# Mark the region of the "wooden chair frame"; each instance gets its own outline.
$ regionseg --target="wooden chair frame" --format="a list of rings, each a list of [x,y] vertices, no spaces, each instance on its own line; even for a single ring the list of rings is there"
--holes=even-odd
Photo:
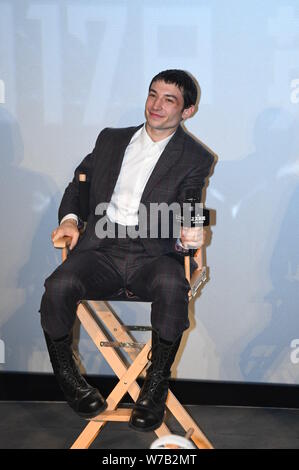
[[[132,409],[117,407],[121,400],[127,392],[135,402],[139,396],[140,388],[136,380],[145,369],[148,364],[148,354],[151,348],[151,338],[146,344],[138,343],[129,331],[136,327],[127,327],[123,325],[107,301],[83,301],[78,305],[77,312],[78,318],[96,346],[120,380],[107,398],[107,409],[96,417],[92,418],[72,445],[71,449],[88,449],[108,421],[128,422]],[[212,445],[202,431],[169,389],[166,405],[168,409],[177,420],[198,449],[213,449]],[[190,258],[185,256],[185,267],[186,277],[190,283],[191,289],[189,293],[189,301],[195,296],[199,288],[206,281],[206,268],[203,264],[202,250],[198,249],[195,256],[198,267],[190,278]],[[62,248],[62,260],[66,260],[70,240],[68,236],[54,242],[55,247]],[[118,346],[122,347],[132,362],[128,365],[116,348],[106,346],[113,346],[110,340],[113,335]],[[158,437],[171,434],[166,424],[162,424],[155,432]]]

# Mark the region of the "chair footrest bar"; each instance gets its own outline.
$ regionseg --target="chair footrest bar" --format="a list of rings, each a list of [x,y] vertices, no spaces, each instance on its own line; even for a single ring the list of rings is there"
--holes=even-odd
[[[101,341],[100,344],[101,347],[123,348],[128,348],[141,349],[144,347],[145,343],[135,342],[127,342],[109,341]]]
[[[122,329],[126,331],[152,331],[152,327],[148,326],[136,325],[122,325]]]
[[[132,410],[133,409],[124,408],[120,408],[122,409],[111,410],[107,410],[102,413],[94,418],[93,418],[89,421],[100,422],[114,421],[119,422],[128,422],[130,418]]]

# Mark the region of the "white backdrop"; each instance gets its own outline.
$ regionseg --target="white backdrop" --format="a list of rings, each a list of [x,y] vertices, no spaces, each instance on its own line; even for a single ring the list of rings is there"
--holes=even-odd
[[[182,68],[190,71],[198,80],[202,93],[198,114],[185,124],[187,129],[218,154],[219,159],[208,187],[206,205],[217,210],[217,221],[207,255],[211,279],[190,309],[191,328],[180,351],[184,353],[175,371],[179,378],[291,383],[299,383],[299,311],[299,248],[299,144],[298,139],[299,97],[299,0],[226,0],[144,0],[50,1],[0,0],[0,100],[1,212],[3,216],[0,244],[1,248],[0,295],[0,369],[10,371],[51,371],[40,327],[38,311],[44,280],[60,261],[60,255],[50,246],[50,233],[57,223],[57,209],[65,186],[72,177],[73,169],[92,148],[100,129],[109,126],[129,126],[143,122],[143,109],[150,79],[162,69]],[[81,359],[88,373],[110,373],[83,331],[80,346]],[[149,305],[116,304],[116,309],[131,323],[149,322]]]

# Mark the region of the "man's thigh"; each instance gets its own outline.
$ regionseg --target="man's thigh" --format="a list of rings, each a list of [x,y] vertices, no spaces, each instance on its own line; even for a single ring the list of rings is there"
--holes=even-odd
[[[174,292],[180,290],[185,294],[189,289],[189,284],[185,277],[185,273],[183,259],[179,259],[175,256],[169,255],[163,255],[142,266],[132,274],[128,282],[128,288],[136,295],[147,301],[152,301],[156,300],[156,295],[162,291],[165,291],[166,295],[168,293],[173,296]]]
[[[68,286],[69,289],[73,286],[80,298],[91,299],[100,299],[112,295],[122,287],[122,279],[116,267],[108,256],[104,253],[98,250],[88,250],[86,251],[80,251],[71,253],[68,257],[49,277],[46,282],[54,283],[58,287]]]

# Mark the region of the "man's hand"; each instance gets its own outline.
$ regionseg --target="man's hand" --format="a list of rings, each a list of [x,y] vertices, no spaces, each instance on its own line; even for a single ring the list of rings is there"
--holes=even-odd
[[[181,227],[180,239],[184,248],[189,249],[194,249],[202,247],[205,243],[206,235],[206,233],[203,227],[191,227],[193,228]]]
[[[71,219],[67,219],[54,230],[53,231],[51,235],[52,241],[53,243],[58,239],[62,237],[67,236],[71,237],[71,242],[70,247],[69,247],[71,251],[74,248],[78,241],[80,233],[79,232],[76,221]]]

